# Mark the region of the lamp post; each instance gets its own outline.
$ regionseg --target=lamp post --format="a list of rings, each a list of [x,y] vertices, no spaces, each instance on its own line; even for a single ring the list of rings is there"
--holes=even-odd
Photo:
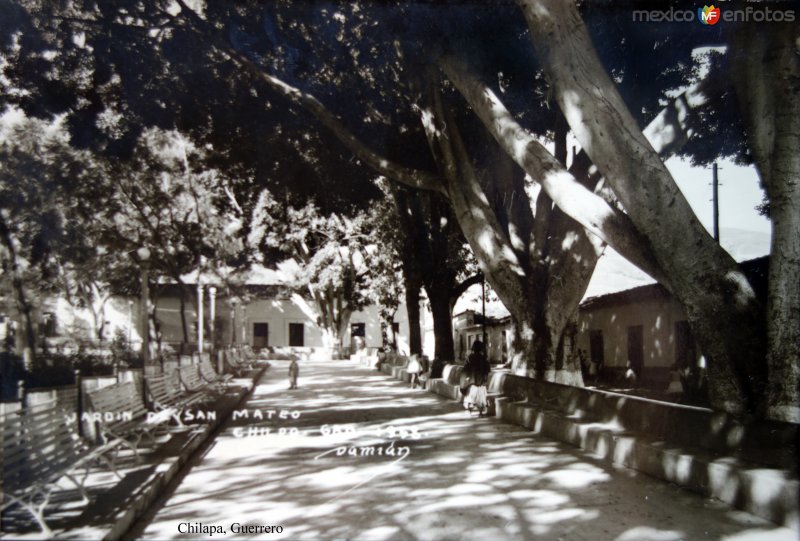
[[[231,307],[230,314],[230,322],[231,330],[230,345],[234,346],[236,342],[236,313],[237,299],[230,299],[230,306]]]
[[[204,317],[203,294],[203,285],[198,278],[197,291],[198,312],[197,319],[197,330],[198,350],[199,354],[203,352],[204,328],[204,322],[203,324]]]
[[[486,328],[486,316],[485,305],[486,297],[485,280],[485,276],[482,276],[481,280],[482,292],[482,335],[484,346],[484,353],[488,355],[487,333]]]
[[[210,327],[211,349],[212,355],[215,350],[216,342],[216,333],[215,314],[216,312],[215,305],[217,288],[212,285],[209,289],[210,315]]]
[[[247,307],[243,302],[242,307],[242,340],[241,344],[243,345],[247,344],[247,337],[246,333],[247,323]]]
[[[141,266],[141,292],[140,311],[142,338],[142,355],[144,368],[150,364],[149,323],[148,313],[149,309],[149,279],[148,275],[149,269],[150,250],[146,247],[140,247],[137,251]]]
[[[133,321],[133,306],[134,302],[131,298],[128,301],[129,314],[128,312],[129,318],[129,322],[127,337],[128,348],[129,352],[132,348],[131,343],[131,338],[132,328],[134,324]]]

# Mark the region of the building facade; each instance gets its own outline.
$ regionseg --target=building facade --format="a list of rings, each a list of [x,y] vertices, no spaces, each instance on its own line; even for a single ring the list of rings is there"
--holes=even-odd
[[[705,361],[692,333],[683,307],[659,284],[651,284],[587,299],[580,305],[578,319],[577,348],[582,351],[587,361],[598,361],[604,368],[604,375],[612,379],[617,378],[624,372],[629,361],[638,378],[657,387],[668,382],[670,370],[674,367],[681,371],[690,368],[705,369]],[[766,299],[768,264],[768,256],[739,263],[759,298]]]
[[[248,345],[254,348],[290,348],[311,352],[330,349],[313,305],[277,286],[246,286],[245,300],[218,295],[212,298],[208,285],[202,288],[202,341],[207,348],[213,342],[220,346],[231,345]],[[121,337],[136,351],[142,346],[141,298],[115,295],[92,309],[74,307],[61,298],[46,299],[35,313],[38,349],[73,351],[82,343],[105,342]],[[200,339],[198,301],[199,297],[197,285],[187,284],[182,291],[175,285],[152,286],[150,302],[156,317],[149,322],[152,347],[167,351],[177,351],[183,346],[195,350]],[[342,345],[347,349],[358,347],[381,348],[389,338],[380,318],[378,307],[373,305],[353,313],[342,337]],[[6,339],[20,350],[21,328],[20,320],[12,303],[4,303],[0,312],[0,338]],[[405,306],[401,305],[396,314],[393,326],[398,350],[408,354],[408,321]]]
[[[690,366],[696,366],[701,362],[700,354],[682,308],[663,287],[656,283],[598,297],[588,299],[580,306],[578,319],[577,348],[582,351],[585,359],[600,365],[604,376],[609,379],[619,378],[626,370],[628,362],[640,381],[657,384],[669,382],[669,372],[673,366],[683,369]]]
[[[472,310],[466,310],[453,317],[454,345],[456,360],[460,362],[464,362],[471,351],[473,343],[477,340],[484,341],[484,332],[487,357],[492,364],[502,364],[508,362],[512,336],[511,320],[510,316],[496,317],[487,316],[484,318],[482,314]]]

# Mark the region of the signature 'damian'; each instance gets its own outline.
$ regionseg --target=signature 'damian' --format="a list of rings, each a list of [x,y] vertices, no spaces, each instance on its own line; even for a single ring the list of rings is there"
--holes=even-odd
[[[395,458],[397,463],[406,458],[410,453],[410,447],[406,446],[396,446],[393,440],[387,445],[353,446],[341,446],[330,449],[317,455],[314,459],[316,460],[326,456],[333,455],[339,457],[345,456],[350,457],[366,457],[383,456]]]

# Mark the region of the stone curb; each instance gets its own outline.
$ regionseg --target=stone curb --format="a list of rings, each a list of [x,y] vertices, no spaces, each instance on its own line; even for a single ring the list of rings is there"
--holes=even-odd
[[[527,402],[513,402],[501,394],[493,397],[495,416],[503,421],[530,429],[535,433],[544,435],[588,451],[605,462],[630,468],[700,494],[718,499],[732,506],[791,529],[798,530],[800,515],[798,511],[798,495],[800,491],[800,482],[787,476],[787,471],[744,462],[728,457],[719,457],[672,445],[641,433],[626,431],[621,427],[606,423],[593,423],[569,418],[565,415]],[[442,379],[433,379],[428,382],[428,391],[451,400],[460,400],[460,388]],[[407,376],[402,368],[384,364],[380,371],[402,381],[408,381]],[[360,364],[375,369],[372,364],[359,359]]]
[[[568,443],[592,453],[606,462],[627,467],[674,484],[700,494],[718,499],[730,505],[789,528],[798,530],[798,506],[797,497],[800,486],[797,480],[787,478],[784,471],[741,462],[733,458],[718,457],[672,445],[640,433],[630,432],[611,424],[582,422],[568,418],[557,412],[547,410],[526,402],[511,402],[507,397],[498,397],[496,401],[497,417],[507,422],[528,428],[534,432]]]
[[[242,405],[250,396],[254,390],[257,383],[270,365],[259,369],[253,377],[251,383],[246,387],[237,400],[223,414],[218,416],[215,422],[207,424],[203,430],[193,433],[183,445],[177,456],[167,457],[156,467],[156,471],[146,483],[137,489],[138,493],[133,496],[129,505],[126,509],[118,513],[114,520],[114,524],[110,531],[103,537],[103,541],[117,541],[125,538],[125,534],[133,527],[137,520],[144,516],[160,497],[167,486],[190,462],[200,448],[214,436],[217,431],[227,420],[233,411]]]

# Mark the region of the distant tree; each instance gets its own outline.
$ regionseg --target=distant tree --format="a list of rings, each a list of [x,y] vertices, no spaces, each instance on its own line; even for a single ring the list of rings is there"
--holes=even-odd
[[[342,341],[348,327],[352,313],[363,308],[369,302],[365,294],[369,238],[364,229],[366,221],[362,212],[350,217],[344,214],[322,215],[313,200],[298,208],[278,201],[268,190],[263,189],[253,210],[248,241],[250,247],[261,251],[263,264],[280,269],[285,277],[286,284],[293,292],[293,299],[322,330],[325,346],[334,349],[341,355]]]
[[[400,254],[401,246],[401,233],[396,212],[388,199],[379,199],[371,206],[367,213],[365,225],[370,232],[371,245],[367,251],[365,264],[369,271],[366,275],[365,295],[378,307],[385,338],[396,347],[397,343],[393,325],[397,311],[406,294],[406,290]],[[419,320],[415,323],[419,328]]]
[[[17,111],[9,111],[2,119],[0,130],[0,255],[3,271],[1,281],[13,294],[17,310],[21,317],[22,344],[26,365],[31,366],[35,361],[37,323],[34,319],[40,304],[46,297],[65,289],[65,282],[70,281],[87,288],[93,275],[80,275],[72,271],[84,267],[99,254],[90,231],[91,210],[99,198],[90,195],[103,192],[106,185],[104,172],[87,152],[79,151],[70,146],[68,135],[61,122],[47,122],[26,118]],[[86,298],[93,298],[91,292],[86,291]]]
[[[232,180],[217,170],[206,167],[204,153],[178,132],[152,129],[143,133],[130,159],[115,161],[113,189],[109,198],[97,213],[101,239],[108,246],[131,256],[141,247],[147,247],[153,255],[149,264],[153,278],[164,276],[178,284],[180,289],[180,310],[184,343],[190,341],[185,309],[189,295],[184,282],[186,274],[204,272],[222,267],[230,260],[239,256],[244,249],[239,233],[243,220],[242,212],[232,195]]]

